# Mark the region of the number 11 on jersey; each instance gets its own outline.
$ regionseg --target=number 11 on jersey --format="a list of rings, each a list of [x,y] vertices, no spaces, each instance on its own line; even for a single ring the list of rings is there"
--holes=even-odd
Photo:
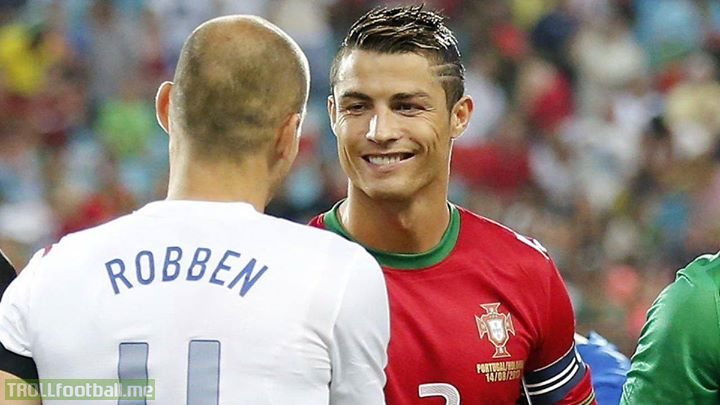
[[[187,405],[219,404],[219,397],[220,351],[221,346],[219,341],[209,340],[190,340],[188,352],[187,387]],[[118,377],[121,383],[128,380],[149,380],[148,369],[149,345],[145,342],[134,342],[130,343],[120,343],[119,350]],[[145,405],[147,400],[130,400],[118,399],[118,405]]]

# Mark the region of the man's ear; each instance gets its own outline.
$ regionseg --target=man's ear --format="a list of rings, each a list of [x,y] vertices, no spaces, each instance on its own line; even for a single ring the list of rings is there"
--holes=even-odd
[[[335,102],[334,97],[333,95],[329,95],[327,101],[327,109],[331,127],[333,134],[335,134],[335,124],[337,119],[337,115],[335,107]]]
[[[169,81],[164,81],[159,87],[155,98],[156,118],[159,124],[165,132],[169,134],[169,122],[170,100],[171,91],[174,84]]]
[[[455,139],[459,137],[463,134],[469,123],[474,107],[474,102],[470,96],[466,95],[456,102],[452,109],[450,118],[451,132],[451,138]]]
[[[299,141],[301,134],[301,129],[303,117],[302,113],[293,113],[288,116],[278,130],[274,146],[274,155],[277,160],[284,160],[291,164],[295,159],[297,155],[299,147]]]

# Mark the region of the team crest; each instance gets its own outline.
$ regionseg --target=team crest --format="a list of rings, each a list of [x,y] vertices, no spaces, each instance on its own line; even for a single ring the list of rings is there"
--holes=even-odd
[[[515,332],[510,314],[499,313],[498,310],[500,303],[490,303],[479,305],[487,312],[481,316],[475,316],[481,340],[486,335],[495,348],[495,352],[491,358],[505,358],[511,356],[505,347],[509,339],[509,334],[515,335]]]

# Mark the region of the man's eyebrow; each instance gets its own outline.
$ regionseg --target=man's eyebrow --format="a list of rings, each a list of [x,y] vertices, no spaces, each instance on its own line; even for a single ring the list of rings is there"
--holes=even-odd
[[[429,94],[423,91],[415,91],[417,92],[405,93],[399,93],[395,94],[392,96],[392,100],[405,100],[412,99],[416,98],[429,99],[431,98]]]
[[[371,100],[370,96],[367,95],[363,93],[355,91],[347,91],[342,93],[339,97],[339,99],[346,99],[351,98],[363,100]]]
[[[391,96],[391,100],[395,101],[412,99],[416,98],[427,99],[431,99],[431,96],[426,92],[419,90],[420,91],[410,92],[396,93]],[[342,99],[352,99],[367,100],[371,100],[371,97],[361,92],[355,91],[345,91],[337,98]]]

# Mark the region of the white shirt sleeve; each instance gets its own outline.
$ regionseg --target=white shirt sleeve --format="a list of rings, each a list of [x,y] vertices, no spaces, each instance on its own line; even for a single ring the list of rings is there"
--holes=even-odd
[[[5,292],[0,303],[0,343],[8,350],[22,356],[32,357],[32,351],[30,347],[30,342],[28,324],[29,303],[34,279],[38,269],[39,263],[42,259],[42,251],[35,254],[27,266],[9,286]]]
[[[363,248],[353,259],[353,267],[340,306],[333,332],[333,344],[330,350],[331,357],[332,377],[330,385],[330,405],[370,405],[385,404],[383,389],[386,381],[384,370],[387,363],[387,348],[389,340],[389,309],[387,292],[382,271],[376,261]]]

